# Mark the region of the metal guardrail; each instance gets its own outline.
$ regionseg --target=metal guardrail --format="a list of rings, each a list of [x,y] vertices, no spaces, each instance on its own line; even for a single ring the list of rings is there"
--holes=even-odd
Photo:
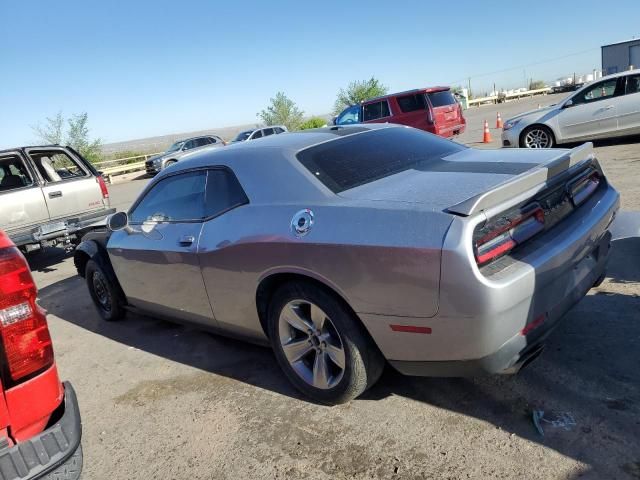
[[[553,89],[546,87],[541,89],[529,90],[518,92],[514,92],[510,94],[496,95],[485,97],[469,100],[467,102],[469,106],[476,104],[479,106],[484,103],[497,103],[503,101],[525,97],[550,93]]]
[[[150,157],[158,155],[164,152],[158,152],[160,153],[155,153],[117,159],[94,163],[94,165],[106,178],[109,183],[111,183],[113,175],[145,169],[145,163]],[[143,159],[138,162],[129,162],[135,159]],[[107,165],[115,164],[112,166],[107,166]]]

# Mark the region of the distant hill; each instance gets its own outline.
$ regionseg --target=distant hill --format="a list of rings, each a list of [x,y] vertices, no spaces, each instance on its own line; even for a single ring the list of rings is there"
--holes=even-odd
[[[231,141],[241,131],[257,127],[261,125],[259,123],[208,129],[197,131],[164,135],[139,139],[103,144],[102,151],[105,156],[112,156],[120,152],[151,153],[162,152],[170,145],[179,140],[191,137],[210,134],[218,135],[226,141]],[[330,114],[319,116],[327,119],[327,123],[332,118]]]

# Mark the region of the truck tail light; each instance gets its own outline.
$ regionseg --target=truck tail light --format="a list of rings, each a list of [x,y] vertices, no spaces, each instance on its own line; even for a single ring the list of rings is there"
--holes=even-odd
[[[109,197],[109,192],[105,181],[102,175],[98,175],[97,177],[96,175],[96,180],[100,187],[101,192],[104,199],[108,199]]]
[[[506,254],[518,245],[522,244],[543,230],[545,226],[545,217],[543,209],[537,204],[532,204],[522,209],[501,217],[485,226],[481,229],[475,240],[474,251],[477,264],[482,266]]]
[[[27,263],[24,257],[16,247],[11,246],[0,249],[0,338],[6,363],[4,374],[9,375],[11,379],[4,379],[11,385],[22,379],[47,368],[53,364],[53,348],[44,310],[36,304],[37,290]]]

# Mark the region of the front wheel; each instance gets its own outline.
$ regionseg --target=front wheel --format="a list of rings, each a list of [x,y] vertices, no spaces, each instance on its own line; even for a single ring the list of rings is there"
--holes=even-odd
[[[316,401],[327,404],[345,403],[357,397],[378,380],[384,368],[384,359],[358,320],[338,298],[324,290],[306,282],[294,282],[286,284],[277,290],[270,304],[268,316],[268,332],[278,363],[292,384],[305,395]]]
[[[542,148],[553,148],[555,144],[555,139],[551,130],[545,126],[539,125],[535,125],[525,129],[522,133],[520,139],[520,147],[525,148],[539,149]]]
[[[107,321],[114,321],[123,318],[125,314],[122,297],[116,286],[110,280],[101,267],[95,260],[92,259],[87,262],[85,272],[85,277],[90,295],[98,311],[103,319]]]

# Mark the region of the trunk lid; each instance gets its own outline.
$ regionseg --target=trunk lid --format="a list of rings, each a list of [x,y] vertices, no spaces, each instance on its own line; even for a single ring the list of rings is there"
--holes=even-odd
[[[469,148],[445,157],[438,161],[432,162],[419,170],[412,169],[339,193],[342,197],[354,200],[367,200],[423,204],[433,211],[446,211],[457,215],[468,216],[498,205],[536,187],[542,189],[548,180],[581,162],[593,158],[593,145],[589,143],[571,150],[509,150],[478,150]]]

